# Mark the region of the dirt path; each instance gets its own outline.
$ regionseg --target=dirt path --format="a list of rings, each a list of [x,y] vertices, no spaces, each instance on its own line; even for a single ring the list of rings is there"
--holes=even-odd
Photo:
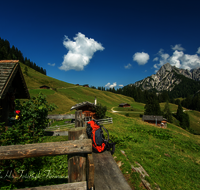
[[[116,111],[112,109],[115,107],[112,107],[111,110],[113,113],[119,112],[118,113],[122,112],[123,114],[123,112],[128,113],[144,113],[142,112],[129,111]]]

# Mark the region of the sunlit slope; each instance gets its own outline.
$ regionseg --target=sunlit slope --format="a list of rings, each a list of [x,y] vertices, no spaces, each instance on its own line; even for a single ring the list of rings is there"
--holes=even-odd
[[[122,103],[127,103],[132,104],[133,102],[135,103],[133,98],[122,95],[90,88],[79,86],[78,86],[61,81],[44,75],[28,67],[28,75],[24,74],[24,70],[25,66],[26,65],[20,64],[29,92],[31,96],[36,96],[41,92],[45,95],[47,96],[47,100],[49,103],[53,103],[57,105],[59,107],[52,113],[57,114],[63,114],[69,112],[71,107],[76,104],[81,102],[86,101],[94,102],[95,96],[97,99],[97,103],[101,103],[103,106],[107,106],[109,110],[113,107],[115,107]],[[38,88],[42,85],[46,85],[54,89],[55,90],[49,89],[40,89]]]
[[[120,162],[124,164],[120,168],[127,179],[134,189],[141,189],[141,179],[136,174],[132,168],[136,162],[142,165],[142,166],[149,175],[149,177],[145,179],[151,184],[151,188],[156,182],[159,185],[160,189],[168,190],[175,189],[180,189],[189,190],[193,189],[198,190],[200,189],[200,180],[199,182],[200,174],[200,136],[194,135],[188,132],[183,129],[172,124],[168,124],[168,128],[160,128],[144,122],[137,118],[122,116],[121,114],[108,112],[107,115],[113,118],[113,124],[106,125],[107,130],[108,128],[110,139],[117,143],[115,149],[115,153],[114,155],[116,162]],[[124,151],[127,157],[123,155],[122,150]]]
[[[190,121],[190,126],[196,133],[200,134],[200,112],[196,111],[188,111],[187,114],[189,115]]]
[[[74,85],[69,83],[64,82],[53,78],[40,73],[29,67],[21,63],[20,64],[21,68],[24,75],[24,76],[28,89],[39,89],[40,86],[45,85],[46,85],[52,88],[72,87],[74,87]],[[26,66],[28,69],[28,76],[24,74],[24,70]]]

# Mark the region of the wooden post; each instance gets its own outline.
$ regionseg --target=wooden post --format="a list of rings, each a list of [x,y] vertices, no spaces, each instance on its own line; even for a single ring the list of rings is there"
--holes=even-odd
[[[78,127],[82,127],[82,110],[79,110],[75,112],[75,128]]]
[[[94,166],[93,155],[91,154],[87,154],[87,179],[88,189],[92,189],[94,186]]]
[[[82,110],[79,110],[75,112],[75,128],[78,127],[86,127],[86,123],[84,121],[84,115],[82,114]]]
[[[85,181],[86,181],[86,154],[73,154],[68,156],[68,183],[78,182]],[[88,138],[86,132],[86,128],[84,127],[76,127],[78,128],[74,128],[68,131],[68,140],[86,139]],[[92,144],[91,145],[92,147]]]

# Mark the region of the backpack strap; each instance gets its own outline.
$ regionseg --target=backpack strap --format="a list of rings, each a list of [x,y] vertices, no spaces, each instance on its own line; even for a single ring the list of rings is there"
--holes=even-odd
[[[108,142],[106,144],[107,151],[108,150],[112,149],[111,150],[111,154],[113,155],[115,151],[115,144],[117,143],[115,143],[110,140],[111,142],[112,143]]]
[[[108,142],[109,140],[109,134],[107,129],[102,125],[100,126],[103,127],[104,130],[106,131],[108,138],[106,141]]]

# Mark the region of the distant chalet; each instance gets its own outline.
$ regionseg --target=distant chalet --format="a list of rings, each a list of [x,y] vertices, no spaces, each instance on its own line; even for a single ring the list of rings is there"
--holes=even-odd
[[[145,123],[146,122],[157,125],[158,126],[162,126],[166,127],[167,125],[167,121],[164,117],[163,119],[163,116],[159,116],[149,115],[143,115],[142,119]]]
[[[120,103],[118,107],[131,107],[130,104],[126,103],[121,103],[121,105]]]
[[[87,84],[83,85],[83,87],[90,87],[88,86],[90,85]]]
[[[15,110],[15,105],[14,100],[17,99],[30,99],[29,91],[28,90],[20,67],[19,60],[0,60],[0,109],[1,107],[0,111],[1,119],[0,117],[1,122],[5,122],[5,126],[9,125],[8,121],[8,117],[9,119],[11,112],[12,114]]]
[[[45,85],[41,86],[40,85],[40,89],[50,89],[50,87]]]

